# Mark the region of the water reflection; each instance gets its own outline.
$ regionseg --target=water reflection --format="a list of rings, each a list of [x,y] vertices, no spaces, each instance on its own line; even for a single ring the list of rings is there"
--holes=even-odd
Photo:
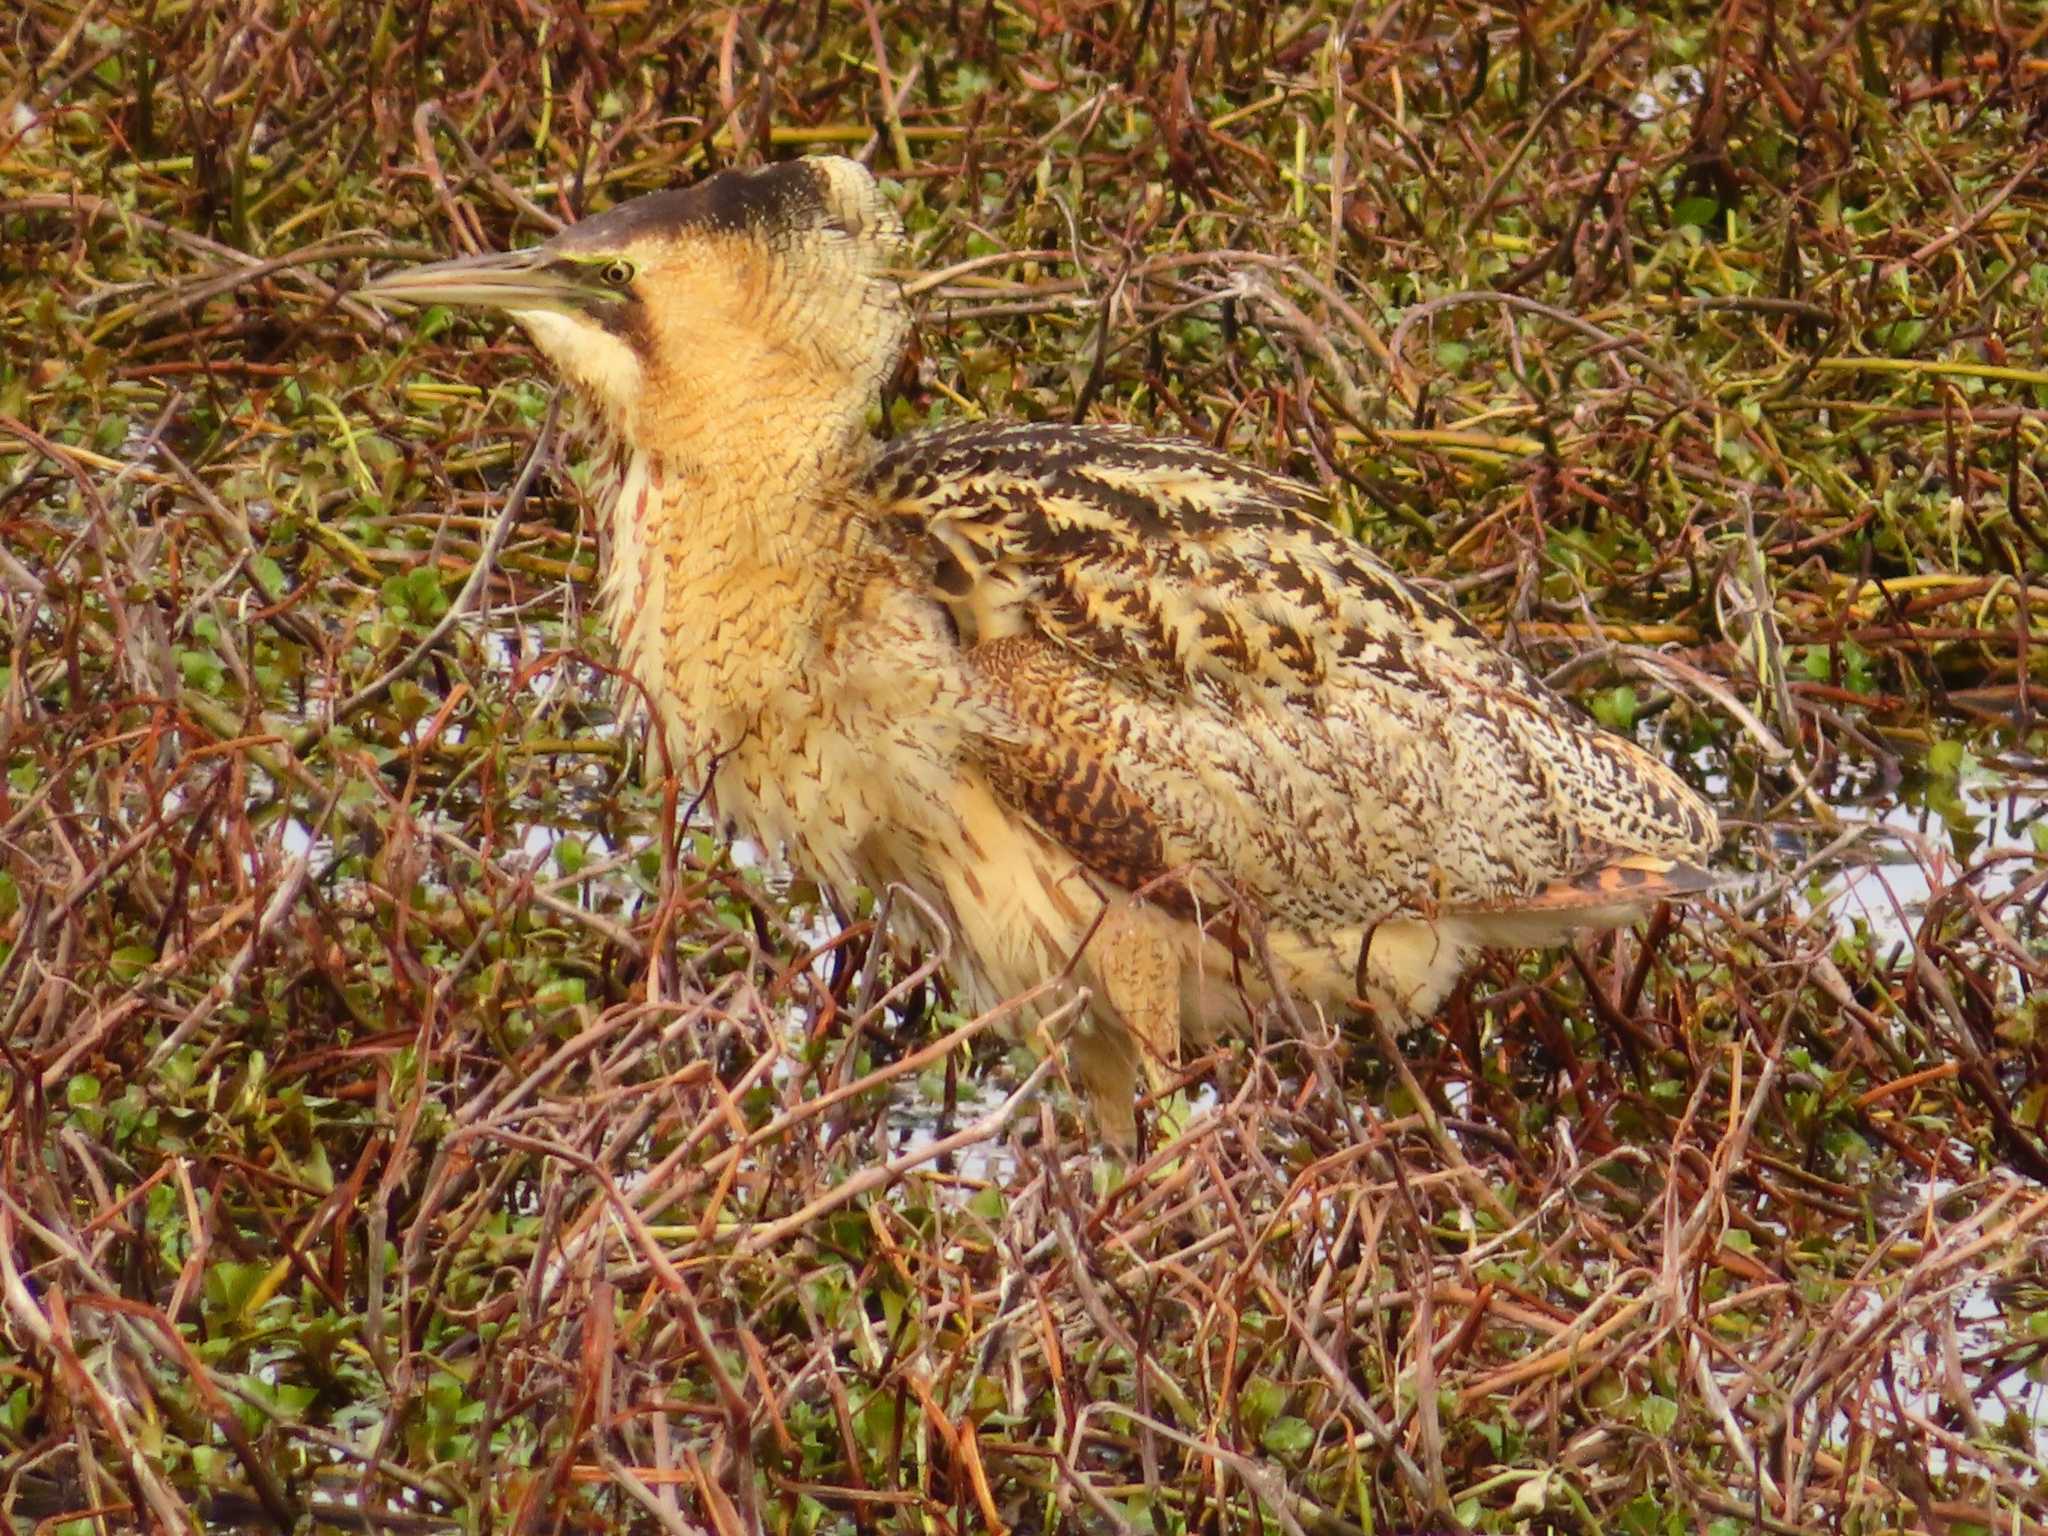
[[[2006,755],[1985,761],[1960,748],[1955,762],[1918,766],[1905,775],[1895,793],[1836,798],[1846,835],[1833,839],[1837,847],[1818,864],[1810,897],[1813,911],[1854,932],[1866,933],[1878,954],[1914,943],[1931,901],[1977,865],[1988,865],[1973,883],[1978,897],[1992,906],[2038,870],[2048,851],[2048,763],[2030,756]]]

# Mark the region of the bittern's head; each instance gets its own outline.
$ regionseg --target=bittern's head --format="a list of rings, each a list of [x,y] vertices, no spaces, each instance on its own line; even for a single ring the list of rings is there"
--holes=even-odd
[[[858,430],[881,382],[897,362],[908,322],[890,268],[902,236],[898,219],[868,172],[850,159],[823,157],[717,174],[689,188],[644,196],[576,224],[535,248],[396,270],[365,286],[365,297],[419,304],[465,304],[500,308],[523,326],[555,366],[586,395],[609,425],[636,446],[658,448],[717,431],[745,433],[749,415],[764,410],[834,435]]]

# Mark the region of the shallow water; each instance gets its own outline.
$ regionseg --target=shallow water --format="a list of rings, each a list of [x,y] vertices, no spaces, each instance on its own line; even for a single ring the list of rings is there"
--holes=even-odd
[[[1970,763],[1956,776],[1912,772],[1897,792],[1837,798],[1832,802],[1842,821],[1838,838],[1854,838],[1819,863],[1805,897],[1815,915],[1831,919],[1844,933],[1867,933],[1872,950],[1880,956],[1915,943],[1930,905],[1974,867],[1983,867],[1972,888],[1992,907],[2037,871],[2048,854],[2048,764],[2026,757],[2002,757],[1994,767]],[[2037,912],[2021,915],[2014,937],[2038,951],[2048,940]]]

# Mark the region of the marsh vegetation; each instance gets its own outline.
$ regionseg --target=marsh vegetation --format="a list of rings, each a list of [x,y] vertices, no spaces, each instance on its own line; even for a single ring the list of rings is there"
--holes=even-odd
[[[2048,1525],[2048,926],[2048,59],[2039,9],[1981,4],[1279,7],[973,0],[671,8],[625,0],[469,7],[17,1],[0,55],[0,1499],[20,1528],[779,1532],[2037,1531]],[[1195,437],[1328,488],[1335,518],[1713,793],[1745,881],[1706,905],[1573,951],[1493,960],[1427,1031],[1272,1031],[1194,1060],[1136,1164],[1097,1181],[1068,1101],[993,1020],[951,1012],[937,958],[889,955],[872,897],[842,932],[814,892],[721,843],[665,768],[592,613],[598,548],[573,422],[515,335],[445,312],[393,323],[348,297],[372,263],[520,242],[635,192],[823,145],[868,158],[897,195],[913,239],[920,329],[880,431],[972,417],[1125,421]]]

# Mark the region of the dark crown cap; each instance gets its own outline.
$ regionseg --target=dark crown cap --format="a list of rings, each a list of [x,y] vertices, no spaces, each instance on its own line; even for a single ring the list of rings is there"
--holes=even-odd
[[[649,236],[693,228],[723,232],[773,233],[798,228],[839,224],[828,203],[828,175],[821,166],[795,159],[754,170],[719,172],[687,188],[643,195],[570,227],[555,238],[563,250],[612,249]]]

